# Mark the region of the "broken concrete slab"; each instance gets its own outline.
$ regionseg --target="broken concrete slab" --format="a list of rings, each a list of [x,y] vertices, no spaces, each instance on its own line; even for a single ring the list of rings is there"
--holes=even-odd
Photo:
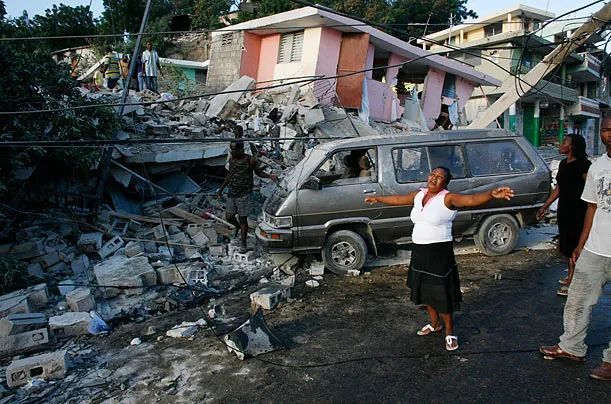
[[[229,352],[234,352],[238,357],[241,360],[261,354],[273,351],[282,347],[280,340],[274,335],[267,325],[261,309],[258,309],[256,313],[247,321],[236,330],[224,336],[224,340],[228,348]]]
[[[201,231],[195,235],[191,237],[193,241],[198,247],[202,247],[209,243],[209,238],[204,234],[205,233]]]
[[[316,126],[321,123],[325,121],[325,117],[322,109],[311,109],[300,107],[298,111],[299,113],[299,121],[304,131],[308,131]]]
[[[49,342],[49,335],[46,327],[12,335],[0,337],[0,356],[10,356],[22,353],[35,351],[44,349]]]
[[[27,268],[28,275],[39,279],[43,279],[45,276],[41,264],[37,262],[33,262],[35,263],[30,263]]]
[[[46,316],[42,313],[21,313],[17,314],[11,314],[0,320],[0,337],[19,334],[37,329],[46,327],[48,323]]]
[[[36,258],[32,261],[40,263],[43,268],[48,268],[54,265],[60,261],[59,255],[57,251],[53,250],[52,252]]]
[[[86,273],[89,267],[90,263],[89,259],[86,254],[82,254],[71,262],[71,268],[72,272],[76,275],[78,275]]]
[[[129,241],[125,247],[125,255],[129,258],[133,257],[143,252],[144,250],[143,246],[141,243],[134,241]]]
[[[88,312],[68,312],[62,315],[49,317],[49,328],[52,335],[60,338],[74,336],[84,335],[88,334],[88,328],[91,318]]]
[[[91,292],[89,288],[78,288],[66,294],[66,300],[68,305],[73,312],[88,312],[95,309],[95,301]]]
[[[7,385],[10,387],[15,387],[27,384],[33,378],[40,378],[45,380],[56,379],[61,379],[65,377],[68,367],[68,355],[66,350],[63,350],[35,356],[14,361],[10,364],[6,370]]]
[[[194,335],[197,331],[200,326],[205,326],[206,324],[205,319],[200,319],[196,322],[183,322],[180,324],[175,326],[171,329],[166,332],[166,336],[174,338],[188,338]]]
[[[209,101],[209,105],[205,113],[206,116],[210,118],[218,116],[225,106],[230,100],[237,102],[245,92],[253,88],[255,81],[256,80],[248,76],[243,76],[222,91],[224,92],[215,96]]]
[[[127,295],[142,294],[144,286],[151,286],[157,284],[157,274],[153,268],[149,263],[147,257],[140,256],[131,258],[123,256],[114,256],[98,264],[94,268],[94,273],[98,283],[101,286],[112,286],[101,288],[104,296],[105,297],[112,297],[121,293],[120,287],[126,287],[122,292]]]

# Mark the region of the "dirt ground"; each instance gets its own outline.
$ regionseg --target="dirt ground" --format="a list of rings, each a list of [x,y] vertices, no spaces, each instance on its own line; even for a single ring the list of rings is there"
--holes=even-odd
[[[426,313],[409,302],[405,279],[407,269],[403,266],[377,268],[358,277],[341,278],[327,273],[318,288],[305,288],[306,273],[298,277],[291,301],[266,314],[267,323],[288,348],[240,362],[209,330],[198,333],[193,340],[165,338],[157,342],[157,337],[182,320],[195,321],[203,316],[201,308],[155,317],[144,322],[121,325],[107,337],[85,337],[93,352],[73,372],[71,384],[61,383],[51,396],[40,398],[48,402],[224,402],[469,402],[487,400],[499,402],[604,402],[608,400],[611,384],[588,378],[589,370],[600,363],[601,353],[609,340],[611,293],[608,287],[595,310],[588,340],[590,348],[586,364],[543,360],[537,350],[539,345],[555,343],[562,330],[563,298],[554,295],[565,264],[553,250],[515,252],[507,256],[495,258],[474,254],[457,257],[463,287],[465,291],[462,311],[456,315],[455,332],[459,337],[460,349],[452,353],[445,351],[442,335],[418,337],[415,332],[427,322]],[[239,325],[249,317],[249,288],[221,299],[228,315],[236,317],[216,330],[221,333]],[[133,337],[142,337],[142,345],[129,346]],[[144,335],[149,326],[154,326],[158,333],[148,336]]]

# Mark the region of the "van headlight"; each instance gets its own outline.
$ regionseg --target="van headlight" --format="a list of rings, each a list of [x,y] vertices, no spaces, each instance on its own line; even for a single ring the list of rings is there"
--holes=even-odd
[[[263,211],[263,221],[268,225],[273,228],[292,228],[292,217],[290,216],[281,217],[277,217],[270,215]]]

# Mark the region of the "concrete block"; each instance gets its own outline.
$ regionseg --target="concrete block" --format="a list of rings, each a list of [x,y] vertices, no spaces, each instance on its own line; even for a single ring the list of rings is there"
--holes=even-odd
[[[81,234],[77,243],[78,247],[84,252],[94,253],[98,251],[102,247],[103,235],[101,232],[94,232],[92,233],[85,233]]]
[[[125,253],[127,257],[133,257],[143,252],[145,250],[144,249],[141,243],[133,241],[129,241],[125,247]]]
[[[76,289],[76,287],[74,281],[70,279],[64,279],[58,283],[58,287],[60,295],[65,296],[69,293]]]
[[[245,253],[241,253],[237,251],[233,253],[232,258],[234,262],[239,263],[251,263],[255,260],[254,253],[255,252],[249,251]]]
[[[32,378],[40,378],[46,380],[57,379],[61,379],[65,377],[68,367],[68,357],[66,349],[54,352],[30,357],[14,361],[10,364],[6,370],[7,385],[10,387],[15,387],[27,384]]]
[[[187,234],[191,237],[192,237],[201,232],[203,229],[205,225],[197,223],[199,224],[191,223],[193,224],[188,224],[186,230],[185,230]]]
[[[24,291],[29,294],[29,300],[31,307],[35,309],[44,307],[48,301],[48,293],[45,282],[28,288]]]
[[[0,317],[4,317],[10,314],[29,313],[33,311],[30,305],[29,300],[27,295],[14,295],[10,296],[6,295],[4,296],[0,296]]]
[[[225,246],[221,244],[212,244],[214,245],[209,245],[209,252],[211,256],[217,257],[224,256],[225,254]]]
[[[119,236],[115,236],[102,246],[102,248],[98,250],[98,253],[102,259],[107,257],[116,251],[120,248],[125,244],[124,240]]]
[[[95,301],[93,297],[89,288],[78,288],[66,294],[66,301],[70,308],[74,312],[88,312],[96,308]]]
[[[320,262],[314,262],[310,264],[309,272],[311,276],[320,276],[324,275],[324,271],[325,267],[324,268],[324,263]]]
[[[5,356],[15,355],[16,353],[30,352],[34,350],[41,350],[45,348],[45,345],[49,343],[49,335],[46,327],[12,335],[0,337],[0,355]]]
[[[36,262],[29,264],[27,268],[28,275],[29,275],[36,278],[43,279],[45,276],[41,264],[37,262]]]
[[[201,231],[200,232],[193,236],[192,237],[193,242],[198,246],[201,247],[205,245],[210,241],[208,237]]]
[[[53,252],[44,255],[36,258],[33,262],[39,262],[42,266],[44,268],[48,268],[58,263],[60,260],[58,252],[54,250]]]
[[[88,312],[68,312],[62,315],[50,317],[49,320],[49,328],[52,335],[60,338],[73,336],[84,335],[88,334],[88,326],[91,319]]]
[[[65,263],[60,261],[52,266],[47,268],[46,272],[53,274],[62,274],[68,272],[68,267]]]
[[[42,313],[20,313],[18,314],[11,314],[0,320],[0,337],[5,337],[10,335],[14,335],[46,327],[48,323],[46,316]]]
[[[136,288],[124,289],[123,293],[127,295],[142,294],[144,286],[151,286],[157,284],[157,274],[153,268],[149,263],[147,257],[141,256],[130,258],[122,256],[114,256],[94,266],[94,274],[99,285],[120,287],[123,286],[134,287]],[[103,288],[102,291],[105,297],[112,297],[121,293],[121,290],[116,288]]]
[[[189,243],[189,239],[186,234],[182,232],[178,232],[169,236],[168,239],[171,242],[182,244],[187,244]]]
[[[82,254],[71,262],[71,268],[72,272],[76,275],[78,275],[86,273],[89,268],[90,262],[88,257],[84,254]]]
[[[250,293],[251,307],[254,312],[258,306],[266,310],[272,310],[277,306],[281,299],[286,299],[290,297],[290,288],[287,286],[275,284],[277,285],[273,285],[267,286],[251,294]]]
[[[165,240],[165,237],[166,231],[165,231],[163,226],[162,225],[158,225],[153,228],[153,236],[154,236],[156,240]]]

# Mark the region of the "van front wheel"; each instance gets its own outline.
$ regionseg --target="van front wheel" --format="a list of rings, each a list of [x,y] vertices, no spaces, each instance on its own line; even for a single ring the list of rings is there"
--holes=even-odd
[[[505,255],[511,252],[517,243],[519,231],[519,226],[516,220],[513,216],[506,214],[499,214],[487,217],[480,226],[478,231],[474,236],[474,241],[478,249],[484,254],[488,256],[496,256]]]
[[[322,257],[326,268],[338,275],[348,275],[350,270],[360,270],[365,263],[368,253],[367,246],[362,237],[353,231],[345,230],[340,230],[328,236],[322,251]]]

